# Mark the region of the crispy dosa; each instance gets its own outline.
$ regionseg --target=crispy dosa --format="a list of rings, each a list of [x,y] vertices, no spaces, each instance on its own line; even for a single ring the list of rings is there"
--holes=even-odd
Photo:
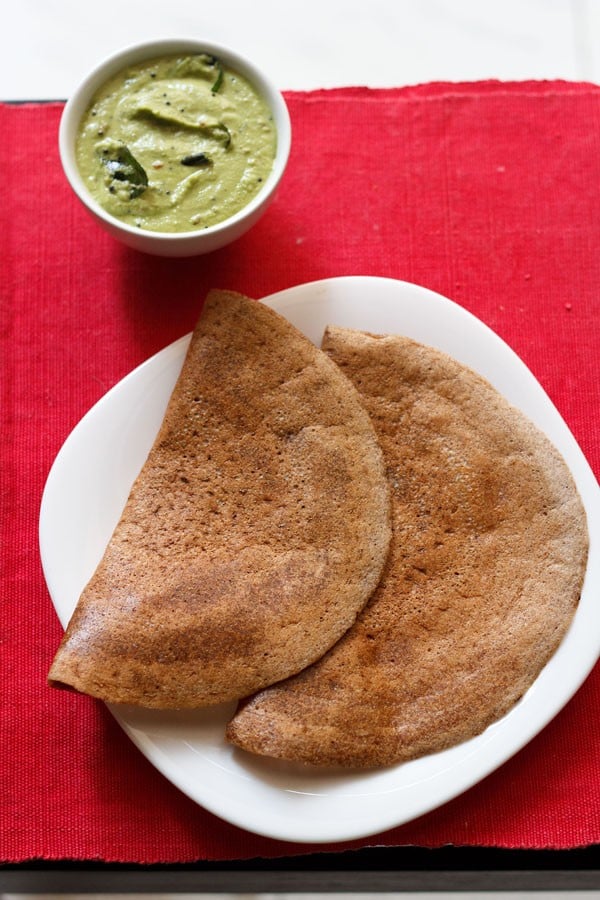
[[[535,679],[561,642],[578,604],[586,564],[588,537],[585,513],[568,468],[549,440],[479,375],[440,352],[399,336],[380,337],[329,327],[322,346],[356,385],[373,420],[385,458],[392,492],[393,532],[391,549],[380,585],[353,627],[330,652],[304,672],[241,703],[227,730],[229,742],[254,753],[319,765],[361,767],[384,766],[442,750],[476,735],[512,708]]]
[[[233,293],[213,291],[207,298],[158,435],[97,569],[82,594],[49,673],[50,684],[77,689],[109,702],[160,708],[194,708],[239,698],[301,670],[324,654],[351,625],[379,581],[391,537],[390,498],[381,449],[355,388],[328,357],[281,316],[263,304]]]

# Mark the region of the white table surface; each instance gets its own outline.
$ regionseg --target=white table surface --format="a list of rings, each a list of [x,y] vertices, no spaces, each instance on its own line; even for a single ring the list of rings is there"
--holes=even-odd
[[[5,0],[0,27],[0,100],[65,99],[85,73],[105,56],[133,42],[159,37],[193,36],[228,45],[256,61],[284,89],[307,89],[361,84],[376,87],[405,85],[437,80],[475,80],[488,77],[510,80],[559,78],[600,82],[600,0],[361,0],[125,0],[92,3],[81,0]]]

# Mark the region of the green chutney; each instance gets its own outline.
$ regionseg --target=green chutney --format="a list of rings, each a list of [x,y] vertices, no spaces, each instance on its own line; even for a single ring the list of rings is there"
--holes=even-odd
[[[256,195],[272,169],[276,151],[277,133],[270,108],[252,85],[238,73],[225,66],[213,55],[201,54],[160,57],[127,68],[113,77],[96,93],[81,122],[76,143],[77,164],[89,192],[108,213],[136,228],[165,232],[185,232],[207,228],[227,219],[247,205]]]

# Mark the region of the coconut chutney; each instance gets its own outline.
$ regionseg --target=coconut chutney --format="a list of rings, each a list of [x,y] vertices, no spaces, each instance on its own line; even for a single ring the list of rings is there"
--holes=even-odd
[[[260,189],[274,165],[277,137],[271,109],[249,81],[208,54],[162,56],[126,68],[109,80],[94,97],[81,122],[76,141],[76,162],[89,192],[108,213],[133,226],[152,231],[181,232],[204,229],[225,220],[247,205]]]

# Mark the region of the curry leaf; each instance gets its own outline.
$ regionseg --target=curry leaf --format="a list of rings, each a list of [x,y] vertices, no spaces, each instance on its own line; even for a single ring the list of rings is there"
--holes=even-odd
[[[140,195],[148,185],[148,178],[144,169],[123,141],[107,139],[97,144],[97,150],[101,161],[112,180],[121,182],[129,187],[129,194],[132,199]]]
[[[224,72],[222,64],[218,58],[207,53],[203,53],[192,56],[182,57],[176,60],[171,69],[171,74],[177,77],[194,77],[212,80],[211,91],[214,93],[218,92],[223,82]]]
[[[203,167],[212,165],[212,159],[203,152],[189,155],[180,160],[181,164],[188,166],[194,166]]]
[[[212,93],[217,93],[222,85],[224,77],[224,71],[222,66],[218,60],[215,60],[217,71],[217,77],[211,88]]]

